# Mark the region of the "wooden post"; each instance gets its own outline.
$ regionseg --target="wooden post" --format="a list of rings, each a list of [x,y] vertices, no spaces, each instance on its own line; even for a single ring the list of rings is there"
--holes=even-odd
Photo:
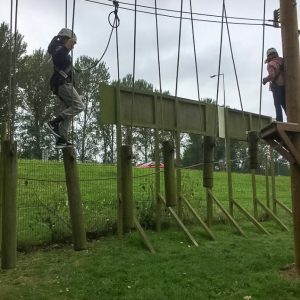
[[[122,174],[121,161],[121,156],[122,136],[121,115],[120,94],[120,87],[119,82],[117,86],[115,89],[116,97],[115,96],[116,102],[116,127],[117,133],[116,131],[117,153],[117,195],[118,193],[117,202],[117,228],[118,238],[122,237],[123,233],[123,211],[122,190],[122,182],[121,178]]]
[[[300,83],[299,48],[297,12],[297,4],[295,0],[280,0],[280,9],[281,27],[284,63],[285,74],[286,92],[287,118],[288,122],[300,124]],[[300,275],[300,183],[300,170],[299,166],[295,164],[291,164],[291,182],[292,200],[293,214],[294,232],[295,258],[296,268],[299,275]],[[294,136],[293,143],[298,151],[300,151],[300,138],[299,134]]]
[[[232,177],[231,160],[231,142],[230,138],[228,134],[228,109],[225,108],[225,144],[226,164],[227,178],[228,190],[229,210],[230,215],[233,217],[234,212],[233,207],[234,207],[233,196]]]
[[[277,214],[277,210],[276,193],[276,189],[275,185],[276,185],[275,173],[274,156],[274,152],[272,148],[270,146],[270,153],[271,171],[271,177],[272,199],[272,207],[274,214]]]
[[[212,226],[213,214],[213,200],[211,196],[210,190],[212,189],[213,185],[213,169],[214,167],[213,162],[214,156],[215,138],[213,137],[208,136],[204,136],[203,144],[204,146],[204,154],[203,152],[204,157],[203,162],[204,162],[203,173],[203,185],[206,189],[207,211],[207,224],[210,228]]]
[[[80,184],[76,161],[76,156],[74,148],[70,147],[63,148],[63,156],[65,172],[66,182],[68,194],[68,199],[70,215],[73,236],[74,246],[74,250],[78,251],[86,249],[86,236],[84,219],[80,191]]]
[[[176,206],[177,202],[176,185],[175,175],[174,158],[174,146],[172,142],[168,141],[164,141],[162,142],[163,148],[164,168],[165,190],[166,202],[166,206],[169,207]]]
[[[123,226],[124,232],[129,232],[134,226],[134,209],[133,192],[132,169],[132,154],[131,147],[127,145],[123,145],[121,148],[121,165],[122,169],[121,174],[122,174],[121,178],[122,182],[122,190],[123,212]]]
[[[250,169],[257,169],[258,167],[258,140],[259,140],[257,131],[249,131],[248,134],[248,150],[250,162]]]
[[[1,188],[3,192],[2,222],[2,234],[1,257],[1,264],[3,269],[8,269],[16,267],[17,254],[17,242],[16,219],[16,202],[17,180],[17,146],[15,142],[7,141],[3,141],[1,147],[3,167],[3,177],[1,183]]]
[[[155,172],[156,170],[155,177],[155,203],[156,211],[155,215],[156,221],[156,231],[159,232],[161,231],[161,214],[162,204],[159,198],[160,190],[160,177],[161,179],[160,172],[160,157],[159,140],[159,136],[158,123],[159,119],[158,114],[158,99],[156,95],[155,98],[155,102],[154,100],[155,106],[155,122],[156,126],[155,131],[155,145],[154,149],[155,153]],[[160,95],[160,101],[162,96],[163,95]]]
[[[178,196],[181,194],[181,168],[180,170],[181,165],[180,146],[180,133],[177,129],[175,136],[176,142],[176,185],[178,198],[177,196],[177,209],[179,218],[182,218],[183,212],[183,206],[181,197]]]

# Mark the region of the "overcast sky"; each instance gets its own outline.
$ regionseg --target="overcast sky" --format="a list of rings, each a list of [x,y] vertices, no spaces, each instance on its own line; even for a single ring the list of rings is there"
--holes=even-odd
[[[260,76],[263,26],[229,25],[233,50],[241,91],[244,110],[259,113]],[[18,14],[18,30],[24,37],[29,54],[40,48],[46,49],[51,39],[65,24],[65,0],[20,0]],[[74,53],[75,58],[81,55],[86,55],[96,58],[100,57],[106,45],[111,29],[107,19],[113,7],[102,5],[81,0],[77,0],[76,5],[74,30],[77,36],[78,40]],[[200,98],[216,98],[217,78],[209,78],[218,72],[218,64],[220,41],[221,24],[196,21],[194,23],[199,79]],[[156,44],[155,16],[150,14],[138,13],[137,22],[136,80],[142,78],[159,88]],[[163,90],[169,90],[171,94],[175,93],[179,23],[179,19],[159,16],[158,21],[159,30],[162,84]],[[197,100],[197,89],[191,26],[191,20],[183,20],[178,90],[178,96],[190,99]],[[120,4],[119,15],[121,22],[119,30],[120,69],[122,77],[133,71],[133,44],[134,12],[123,9],[129,5]],[[224,27],[221,73],[225,73],[226,104],[233,108],[240,108],[238,93],[230,51],[226,27]],[[263,18],[263,0],[242,1],[238,0],[226,0],[227,17]],[[200,13],[218,15],[222,15],[222,0],[192,0],[194,13]],[[274,47],[282,54],[280,29],[266,26],[265,48]],[[111,79],[117,79],[115,38],[113,38],[104,60],[109,68]],[[262,114],[275,116],[272,95],[267,86],[263,86]],[[9,23],[10,9],[10,0],[0,0],[0,20]],[[158,7],[179,10],[181,0],[157,0]],[[279,0],[267,0],[266,19],[273,19],[273,10],[279,8]],[[72,8],[73,0],[68,0],[68,27],[71,27]],[[137,0],[140,5],[154,6],[154,0]],[[221,80],[220,87],[219,103],[223,105],[223,89]],[[184,11],[189,11],[189,0],[184,0]],[[210,20],[220,20],[222,19],[201,16],[195,18]],[[109,0],[99,0],[99,2],[111,5]],[[134,0],[123,0],[127,3],[134,4]],[[180,13],[167,13],[178,17]],[[264,77],[266,74],[266,68],[264,64]],[[253,23],[262,23],[261,20]]]

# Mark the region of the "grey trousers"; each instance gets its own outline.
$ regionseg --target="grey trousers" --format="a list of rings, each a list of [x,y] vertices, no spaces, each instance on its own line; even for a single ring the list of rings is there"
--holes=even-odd
[[[59,123],[59,133],[62,137],[66,139],[68,138],[68,134],[73,117],[75,116],[84,110],[84,106],[79,95],[76,90],[71,83],[65,83],[59,86],[58,90],[57,105],[57,116],[61,116],[64,120]]]

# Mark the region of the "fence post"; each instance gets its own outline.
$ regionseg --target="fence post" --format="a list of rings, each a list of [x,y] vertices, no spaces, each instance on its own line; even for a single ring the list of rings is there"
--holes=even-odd
[[[168,141],[163,141],[162,144],[163,148],[164,170],[165,187],[166,205],[168,207],[176,206],[177,202],[176,183],[175,177],[174,156],[174,146],[172,142]]]
[[[214,157],[215,137],[205,136],[203,141],[204,145],[204,154],[203,152],[204,157],[203,162],[204,160],[203,173],[203,185],[206,189],[207,209],[207,223],[210,228],[212,224],[213,214],[213,200],[210,195],[209,190],[211,190],[213,186],[213,161]]]
[[[130,231],[134,226],[134,211],[133,190],[132,167],[132,151],[130,146],[126,145],[122,145],[121,150],[121,165],[122,171],[121,169],[122,190],[123,212],[123,226],[124,232]]]
[[[2,212],[2,233],[1,256],[1,260],[2,268],[5,269],[16,268],[17,252],[17,242],[16,219],[16,201],[17,179],[17,146],[16,142],[8,141],[6,140],[2,142],[1,150],[2,164],[1,169],[3,166],[1,185],[3,203]]]
[[[86,236],[84,220],[83,211],[81,200],[80,189],[80,185],[78,171],[76,161],[76,156],[75,151],[72,147],[68,147],[63,149],[63,156],[65,172],[67,189],[68,193],[68,198],[70,214],[72,229],[74,244],[74,250],[78,251],[86,249]]]

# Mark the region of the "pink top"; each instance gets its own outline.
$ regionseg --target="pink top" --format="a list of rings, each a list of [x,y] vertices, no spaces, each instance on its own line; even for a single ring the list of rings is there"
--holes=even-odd
[[[282,57],[281,57],[276,57],[269,61],[267,65],[267,70],[269,74],[269,81],[273,82],[279,86],[283,86],[285,84],[284,81],[283,59]]]

